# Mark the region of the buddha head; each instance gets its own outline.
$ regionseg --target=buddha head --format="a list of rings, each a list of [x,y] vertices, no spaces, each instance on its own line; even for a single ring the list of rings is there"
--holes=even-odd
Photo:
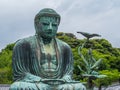
[[[60,16],[57,12],[52,9],[48,8],[44,8],[46,9],[42,9],[35,17],[34,24],[35,24],[36,34],[44,38],[54,38],[56,35],[60,21]]]

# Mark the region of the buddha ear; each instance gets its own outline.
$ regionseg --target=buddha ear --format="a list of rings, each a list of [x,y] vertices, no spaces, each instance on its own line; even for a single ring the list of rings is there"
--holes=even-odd
[[[59,27],[60,22],[60,18],[56,17],[56,21]]]
[[[40,34],[41,30],[42,30],[41,23],[39,22],[34,22],[34,26],[35,28],[36,34]]]

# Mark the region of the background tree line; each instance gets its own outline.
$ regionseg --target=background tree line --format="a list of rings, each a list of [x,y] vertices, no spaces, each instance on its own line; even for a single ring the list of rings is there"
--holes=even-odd
[[[83,48],[83,53],[90,47],[92,47],[93,51],[93,54],[96,59],[102,58],[103,60],[101,66],[100,64],[99,72],[108,76],[104,79],[98,79],[93,81],[97,86],[102,85],[106,86],[111,84],[112,82],[116,82],[120,80],[120,48],[116,48],[112,47],[112,45],[107,40],[103,39],[91,39],[89,43],[91,44],[89,46],[89,44],[85,46],[84,50]],[[70,45],[72,49],[74,58],[74,76],[73,74],[74,79],[82,81],[86,81],[82,76],[81,78],[81,73],[77,66],[78,65],[82,66],[83,65],[79,62],[82,62],[82,60],[79,56],[77,50],[80,45],[82,45],[85,40],[86,39],[77,39],[76,36],[71,33],[66,33],[60,32],[58,33],[57,34],[57,38],[58,38],[64,41]],[[12,54],[13,48],[15,43],[14,43],[7,45],[0,53],[0,84],[9,84],[13,82],[12,79]]]

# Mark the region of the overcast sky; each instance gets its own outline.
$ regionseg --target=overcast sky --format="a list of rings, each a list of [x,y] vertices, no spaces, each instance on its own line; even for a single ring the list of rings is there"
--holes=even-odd
[[[82,36],[76,33],[76,31],[82,31],[92,33],[97,33],[103,36],[101,37],[105,39],[106,39],[114,46],[112,47],[116,47],[120,48],[120,0],[0,0],[0,49],[3,49],[7,44],[12,43],[13,43],[19,39],[24,38],[29,36],[34,35],[35,31],[34,26],[34,18],[35,16],[41,9],[46,8],[51,8],[57,11],[61,16],[61,24],[60,24],[58,32],[66,32],[73,33],[81,38],[83,38]]]

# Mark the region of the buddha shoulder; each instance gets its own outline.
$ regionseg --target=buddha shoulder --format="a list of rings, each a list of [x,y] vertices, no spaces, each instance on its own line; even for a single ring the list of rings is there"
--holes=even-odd
[[[59,39],[56,39],[59,44],[64,47],[66,47],[70,49],[71,47],[65,42]]]
[[[24,46],[32,44],[35,40],[35,36],[31,36],[29,37],[17,40],[15,43],[15,44],[14,48],[22,46]]]

